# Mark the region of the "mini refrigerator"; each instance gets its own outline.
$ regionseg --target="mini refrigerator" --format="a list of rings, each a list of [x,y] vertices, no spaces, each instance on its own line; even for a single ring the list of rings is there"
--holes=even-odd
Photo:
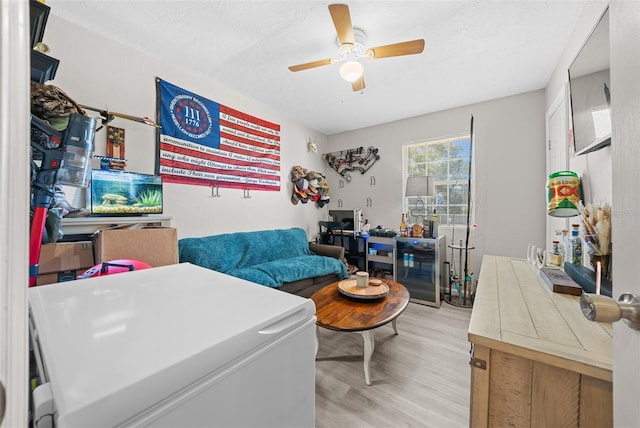
[[[394,237],[395,251],[395,263],[394,279],[404,285],[409,291],[411,301],[422,304],[439,307],[442,300],[441,289],[443,270],[441,265],[445,252],[445,235],[438,238]]]
[[[35,362],[31,416],[35,427],[97,426],[236,427],[313,427],[315,417],[315,306],[310,300],[186,263],[29,288],[30,336]]]

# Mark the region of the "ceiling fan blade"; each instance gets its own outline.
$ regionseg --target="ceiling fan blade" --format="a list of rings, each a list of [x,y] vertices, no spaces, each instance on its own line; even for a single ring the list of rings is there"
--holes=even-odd
[[[338,37],[342,44],[354,45],[355,42],[352,24],[349,11],[348,5],[344,4],[332,4],[328,6]]]
[[[308,69],[322,66],[329,65],[332,63],[332,59],[322,59],[324,60],[320,60],[306,63],[297,65],[291,66],[288,67],[290,71],[295,72]]]
[[[424,38],[415,40],[393,44],[367,49],[366,53],[370,58],[375,59],[398,56],[417,54],[423,51],[425,43]]]
[[[364,77],[359,78],[361,79],[357,79],[357,80],[352,82],[352,88],[354,92],[360,91],[364,89],[365,87]]]

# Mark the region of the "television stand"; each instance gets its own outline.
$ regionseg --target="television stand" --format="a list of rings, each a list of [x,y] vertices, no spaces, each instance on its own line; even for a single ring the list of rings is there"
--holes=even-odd
[[[104,217],[100,216],[88,217],[64,218],[61,220],[61,224],[64,236],[79,235],[89,236],[99,230],[117,226],[140,224],[147,226],[158,226],[169,227],[172,219],[170,216],[150,214],[151,215],[135,216],[128,217],[124,216]]]

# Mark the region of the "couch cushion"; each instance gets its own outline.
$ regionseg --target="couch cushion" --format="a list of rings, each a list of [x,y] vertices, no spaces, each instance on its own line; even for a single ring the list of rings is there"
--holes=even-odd
[[[336,276],[334,273],[326,275],[318,276],[313,278],[313,284],[317,284],[337,281]],[[341,280],[344,277],[340,277]]]
[[[332,273],[337,275],[342,278],[349,277],[345,265],[340,260],[329,257],[311,255],[271,261],[244,268],[234,269],[227,272],[230,275],[242,278],[253,282],[271,287],[281,287],[284,282],[292,282],[303,279],[308,278],[327,275]]]
[[[313,278],[307,278],[301,280],[292,282],[284,283],[283,286],[279,288],[279,290],[298,295],[305,290],[313,285]]]
[[[250,232],[241,232],[194,238],[184,238],[178,241],[179,262],[187,262],[225,273],[235,269],[240,269],[272,261],[302,256],[309,256],[314,254],[310,251],[305,231],[300,228],[268,230]]]
[[[315,283],[312,285],[293,293],[301,297],[309,298],[318,291],[323,288],[339,280],[338,276],[334,276],[334,278],[325,282],[321,283]],[[288,284],[285,284],[281,290],[284,290],[284,287]]]

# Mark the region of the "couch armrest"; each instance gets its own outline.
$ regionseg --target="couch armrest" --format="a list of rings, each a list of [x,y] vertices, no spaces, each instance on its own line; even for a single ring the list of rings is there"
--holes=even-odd
[[[336,259],[341,260],[344,258],[344,253],[345,251],[344,247],[324,244],[313,243],[309,243],[309,247],[312,252],[318,255],[336,258]]]

